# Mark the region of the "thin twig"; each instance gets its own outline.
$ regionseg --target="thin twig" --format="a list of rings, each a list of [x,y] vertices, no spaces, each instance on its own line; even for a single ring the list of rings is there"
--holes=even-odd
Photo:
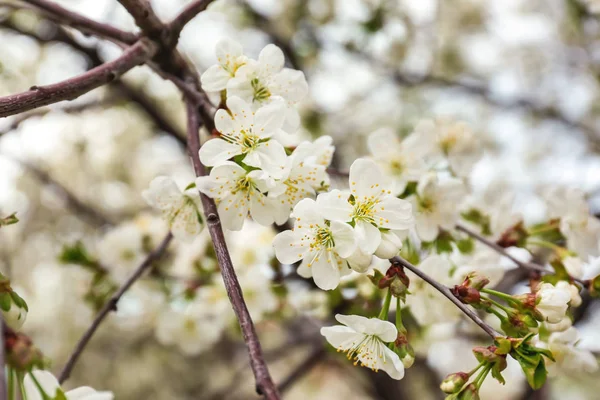
[[[101,23],[74,12],[62,7],[56,3],[44,0],[23,0],[41,10],[45,11],[47,16],[58,23],[67,25],[87,33],[103,38],[128,44],[134,44],[138,39],[136,34],[120,30],[107,24]]]
[[[490,240],[461,224],[457,224],[456,229],[463,232],[492,249],[501,255],[509,259],[521,268],[539,272],[546,274],[551,274],[555,272],[548,269],[541,265],[530,262],[524,262],[518,259],[507,252],[505,248]],[[569,278],[585,287],[587,286],[587,281],[578,278],[572,277]]]
[[[103,307],[96,316],[93,322],[88,328],[77,344],[74,350],[60,374],[59,381],[61,384],[68,379],[76,363],[90,340],[100,325],[111,311],[116,311],[118,302],[123,295],[153,264],[157,260],[162,256],[168,247],[173,237],[170,231],[162,241],[160,245],[153,251],[147,255],[146,259],[142,262],[128,279],[117,291]]]
[[[447,287],[441,284],[426,274],[421,270],[400,256],[396,256],[389,260],[392,264],[402,266],[408,269],[418,276],[446,297],[474,322],[485,331],[488,335],[494,339],[502,335],[496,331],[489,325],[480,318],[477,314],[458,299],[457,299]]]
[[[156,46],[150,41],[146,39],[141,39],[137,43],[125,50],[123,54],[113,61],[104,64],[76,77],[54,84],[43,86],[34,86],[28,91],[3,97],[0,97],[0,118],[20,113],[61,101],[74,99],[117,78],[129,70],[149,59],[156,51]]]
[[[262,349],[251,317],[244,299],[242,291],[227,247],[216,204],[214,200],[200,193],[206,221],[212,239],[213,245],[221,271],[222,277],[231,303],[240,325],[244,340],[247,346],[250,359],[250,364],[255,377],[257,393],[264,395],[267,400],[280,400],[280,394],[271,377],[263,355]],[[191,101],[187,99],[186,104],[188,116],[188,150],[197,176],[203,176],[207,174],[205,167],[200,161],[198,152],[200,148],[199,132],[200,124],[199,112],[196,105]]]
[[[278,387],[280,392],[283,393],[290,389],[294,383],[295,383],[311,371],[315,367],[321,362],[326,353],[325,349],[321,346],[312,351],[311,353],[304,361],[294,368],[292,372],[286,377],[282,380]]]
[[[207,7],[213,0],[196,0],[189,4],[168,24],[168,28],[170,32],[171,40],[177,41],[183,28],[195,17],[201,12],[204,11]]]

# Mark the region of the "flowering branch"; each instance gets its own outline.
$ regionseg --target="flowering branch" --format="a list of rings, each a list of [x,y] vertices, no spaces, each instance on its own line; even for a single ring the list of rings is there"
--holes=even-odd
[[[516,258],[506,251],[506,249],[494,242],[484,237],[476,232],[461,224],[457,224],[456,229],[463,232],[487,246],[503,256],[511,260],[521,268],[546,274],[554,272],[549,270],[538,264],[529,262],[524,262]],[[588,283],[584,280],[570,276],[570,279],[579,283],[584,287],[586,287]]]
[[[150,58],[156,51],[156,46],[150,41],[146,39],[140,39],[137,43],[130,47],[118,58],[93,69],[81,75],[58,83],[45,86],[33,86],[29,91],[0,98],[0,118],[20,113],[64,100],[72,100],[92,90],[112,81],[131,69]]]
[[[243,336],[248,348],[250,363],[255,377],[257,393],[264,395],[266,399],[275,400],[280,398],[279,392],[271,377],[264,358],[260,342],[256,333],[254,325],[246,304],[243,295],[225,240],[215,201],[200,192],[205,216],[218,262],[221,268],[221,273],[231,304],[238,319]],[[200,142],[198,133],[200,126],[199,112],[196,105],[188,99],[186,103],[188,119],[188,149],[197,177],[208,175],[206,169],[199,159]]]
[[[58,23],[67,25],[87,33],[107,39],[112,41],[116,41],[128,44],[134,44],[138,38],[134,33],[124,31],[106,24],[101,23],[74,12],[68,10],[53,2],[44,0],[26,0],[26,2],[41,10],[45,11],[47,16]]]
[[[389,260],[394,265],[402,266],[408,269],[418,276],[446,297],[474,322],[485,331],[488,335],[494,339],[503,335],[496,331],[479,317],[476,313],[469,308],[453,295],[451,291],[445,286],[430,277],[418,268],[400,256],[396,256]]]
[[[68,379],[76,363],[90,340],[100,325],[111,311],[116,311],[118,302],[123,295],[144,273],[157,260],[165,253],[173,237],[170,231],[164,238],[159,246],[155,250],[148,254],[144,261],[140,264],[134,272],[129,278],[117,291],[103,307],[97,315],[77,344],[74,350],[60,374],[58,382],[62,383]]]

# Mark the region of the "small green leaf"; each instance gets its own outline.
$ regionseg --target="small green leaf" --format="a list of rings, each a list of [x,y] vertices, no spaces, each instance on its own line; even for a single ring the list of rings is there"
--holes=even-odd
[[[16,213],[14,213],[4,218],[0,218],[0,227],[10,225],[15,224],[20,221],[19,220],[16,216]]]
[[[3,311],[7,312],[10,310],[12,303],[10,294],[7,292],[3,292],[5,293],[0,293],[0,309]]]
[[[185,191],[190,190],[188,189],[196,188],[196,184],[197,183],[193,182],[189,184],[189,186],[188,184],[184,190]]]

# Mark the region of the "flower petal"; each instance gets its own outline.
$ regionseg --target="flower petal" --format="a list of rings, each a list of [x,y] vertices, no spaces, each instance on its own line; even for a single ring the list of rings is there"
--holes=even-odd
[[[199,157],[203,164],[209,166],[216,166],[233,158],[233,157],[242,153],[241,147],[235,144],[230,143],[222,139],[217,138],[209,140],[203,144],[199,151]]]
[[[226,71],[221,65],[213,65],[206,70],[201,76],[201,85],[204,90],[208,92],[217,92],[225,89],[228,83],[231,78],[231,74]]]
[[[371,224],[370,222],[360,221],[356,221],[354,230],[356,234],[357,242],[360,248],[364,253],[369,254],[373,254],[381,243],[381,234],[378,228]]]
[[[348,201],[348,194],[336,189],[329,192],[320,194],[316,201],[321,213],[325,219],[333,221],[347,222],[352,220],[353,212],[353,207]]]
[[[285,60],[284,55],[281,49],[273,44],[269,44],[263,48],[258,57],[258,61],[265,74],[270,75],[279,72],[283,68]]]
[[[288,230],[280,233],[273,238],[273,246],[274,246],[277,259],[283,264],[292,264],[304,258],[308,250],[308,245],[305,246],[301,238],[293,232]]]
[[[340,222],[336,221],[332,221],[330,225],[330,229],[333,235],[334,240],[335,244],[335,250],[340,257],[344,258],[348,257],[353,254],[356,249],[357,243],[356,237],[354,231],[351,226],[345,223]]]

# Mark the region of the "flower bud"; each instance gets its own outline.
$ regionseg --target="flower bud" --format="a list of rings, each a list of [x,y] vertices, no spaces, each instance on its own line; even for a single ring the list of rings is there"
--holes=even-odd
[[[28,307],[25,301],[11,288],[9,280],[0,274],[0,311],[2,311],[3,317],[6,323],[12,328],[18,330],[24,324],[28,311]]]
[[[453,394],[459,392],[462,388],[467,382],[469,378],[468,374],[464,372],[458,372],[447,375],[445,379],[441,383],[440,387],[443,392],[447,394]]]
[[[476,305],[480,303],[481,299],[480,293],[476,288],[469,287],[462,285],[457,285],[452,289],[452,293],[462,302],[466,304]]]
[[[490,282],[488,278],[484,276],[477,272],[473,271],[466,276],[464,281],[462,285],[470,287],[475,289],[479,291],[485,287]]]
[[[395,347],[395,351],[398,355],[402,362],[405,368],[410,368],[414,364],[415,358],[415,354],[414,350],[408,341],[406,334],[406,330],[404,328],[404,332],[399,332],[397,337],[394,343]]]
[[[405,299],[407,294],[408,294],[408,287],[399,279],[394,279],[390,286],[390,289],[392,293],[392,295],[403,300]]]

